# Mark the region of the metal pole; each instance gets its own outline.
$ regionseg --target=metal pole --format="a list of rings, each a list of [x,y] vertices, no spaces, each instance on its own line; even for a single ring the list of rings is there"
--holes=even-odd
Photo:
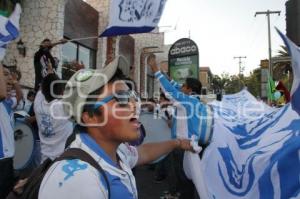
[[[242,65],[242,59],[246,59],[248,57],[244,56],[237,56],[239,57],[234,57],[234,59],[239,59],[239,74],[240,76],[243,72]]]
[[[239,80],[240,78],[239,86],[240,90],[242,87],[242,83],[241,80],[242,82],[241,78],[243,73],[242,64],[242,59],[246,59],[248,57],[244,56],[237,56],[239,57],[234,57],[234,59],[239,59]]]
[[[256,15],[260,15],[262,14],[267,15],[268,25],[268,44],[269,48],[268,46],[269,54],[269,73],[271,77],[273,72],[272,65],[272,55],[271,40],[271,36],[270,19],[270,14],[278,14],[279,17],[281,12],[282,11],[272,11],[268,10],[264,12],[256,12],[255,15],[256,18]]]
[[[269,51],[269,73],[271,77],[273,77],[272,62],[272,53],[271,48],[272,50],[271,43],[271,35],[270,20],[270,16],[269,11],[270,13],[269,9],[267,12],[268,12],[267,16],[268,22],[268,41],[269,49],[268,47]]]

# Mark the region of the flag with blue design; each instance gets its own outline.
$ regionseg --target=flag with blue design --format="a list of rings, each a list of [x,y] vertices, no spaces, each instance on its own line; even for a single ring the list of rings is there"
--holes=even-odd
[[[19,3],[17,4],[16,4],[15,8],[12,14],[8,17],[7,17],[4,15],[0,15],[0,61],[3,60],[4,57],[7,44],[16,39],[19,35],[19,23],[21,11],[21,7]]]
[[[109,24],[105,31],[100,35],[101,37],[108,36],[125,35],[139,33],[144,33],[152,31],[157,25],[163,12],[166,0],[111,0],[110,3]]]
[[[194,157],[194,164],[198,164],[197,169],[193,168],[196,165],[189,165],[185,166],[185,170],[193,170],[194,174],[186,171],[195,184],[199,193],[202,198],[211,198],[222,199],[227,198],[268,199],[281,198],[279,199],[294,198],[300,198],[300,49],[281,33],[279,33],[289,50],[292,60],[294,79],[291,95],[291,102],[280,108],[275,108],[269,107],[262,102],[255,99],[248,91],[244,90],[236,94],[224,96],[223,102],[213,102],[214,116],[215,122],[212,140],[210,144],[205,151],[203,158],[197,162]],[[195,175],[196,171],[200,174]]]

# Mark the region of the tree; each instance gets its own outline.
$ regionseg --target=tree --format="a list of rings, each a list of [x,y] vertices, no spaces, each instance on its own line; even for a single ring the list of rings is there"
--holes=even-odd
[[[258,97],[256,96],[261,96],[261,70],[260,68],[256,68],[251,72],[249,76],[237,75],[230,75],[224,72],[221,76],[215,75],[212,80],[212,89],[216,92],[214,93],[218,93],[218,91],[224,90],[226,94],[232,94],[236,93],[240,91],[246,86],[248,90],[253,96]]]
[[[244,80],[245,79],[243,75],[235,76],[237,75],[231,75],[231,76],[227,73],[223,73],[221,76],[215,75],[212,80],[212,84],[211,86],[215,93],[219,93],[220,92],[225,91],[226,94],[231,94],[236,93],[240,91],[244,88],[245,85]]]
[[[245,80],[245,85],[246,85],[248,90],[253,96],[258,97],[256,96],[261,96],[261,69],[259,68],[255,68],[250,74],[250,76],[246,77]]]
[[[212,79],[211,88],[213,89],[214,93],[218,93],[223,91],[222,90],[224,89],[224,86],[227,80],[229,80],[225,77],[226,76],[222,74],[222,76],[221,77],[217,75],[214,75]]]
[[[241,74],[240,76],[235,75],[231,75],[227,80],[224,86],[224,91],[225,89],[226,94],[233,94],[238,92],[242,90],[244,86],[244,78]]]
[[[289,61],[283,60],[285,61],[280,61],[275,63],[273,67],[273,79],[279,81],[280,79],[289,90],[292,83],[293,79],[292,81],[293,74],[292,76],[292,69],[291,62]],[[288,58],[289,56],[288,50],[287,47],[283,46],[282,45],[280,50],[278,50],[278,55],[274,57],[276,58]]]
[[[10,16],[10,15],[14,9],[16,3],[20,3],[22,1],[20,0],[1,0],[0,3],[0,15],[7,17]]]

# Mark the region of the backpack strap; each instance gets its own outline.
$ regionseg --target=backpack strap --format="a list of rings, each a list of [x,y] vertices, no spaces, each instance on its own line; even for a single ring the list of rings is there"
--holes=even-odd
[[[110,186],[107,175],[106,175],[104,170],[103,169],[93,157],[83,150],[79,148],[69,148],[59,157],[55,159],[55,162],[63,160],[80,159],[80,160],[88,163],[95,168],[102,174],[107,185],[108,191],[108,198],[110,199],[111,197],[111,193]]]

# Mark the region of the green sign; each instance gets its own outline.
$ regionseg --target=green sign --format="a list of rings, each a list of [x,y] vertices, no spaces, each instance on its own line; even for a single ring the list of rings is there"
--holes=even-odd
[[[195,78],[197,79],[199,74],[198,67],[198,58],[197,54],[192,56],[176,58],[171,59],[169,65],[170,75],[172,78],[172,79],[181,84],[184,83],[186,78],[189,77]]]
[[[199,55],[198,48],[195,42],[187,38],[183,38],[175,42],[170,49],[169,54],[169,73],[171,78],[180,84],[184,83],[186,78],[189,77],[199,79],[199,61],[198,63]]]

